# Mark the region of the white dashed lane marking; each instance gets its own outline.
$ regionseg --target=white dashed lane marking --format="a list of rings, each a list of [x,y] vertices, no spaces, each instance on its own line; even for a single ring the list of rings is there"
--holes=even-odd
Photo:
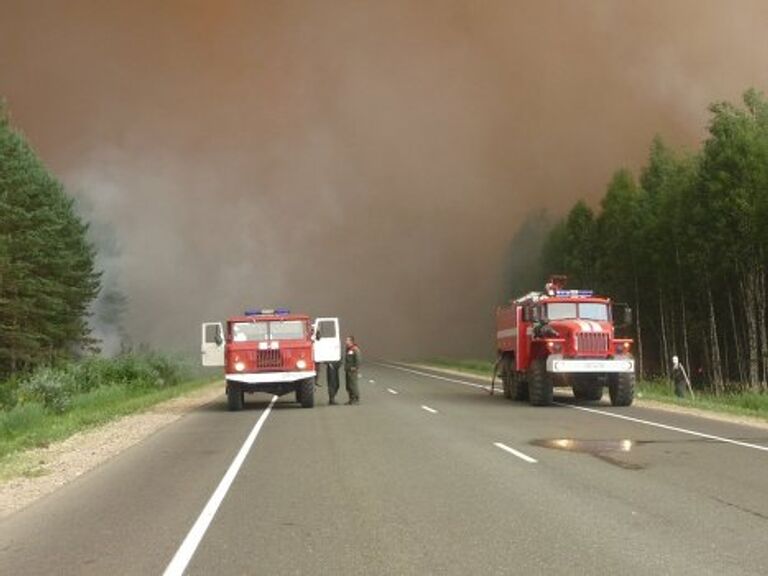
[[[619,419],[629,422],[676,432],[697,437],[708,439],[724,444],[768,452],[768,446],[746,442],[730,438],[657,422],[599,409],[555,402],[556,405],[597,415]],[[490,391],[490,387],[454,378],[448,378],[419,370],[415,370],[391,364],[380,363],[382,366],[427,377],[440,380],[461,384]]]
[[[537,460],[523,453],[500,442],[495,442],[494,446],[525,461],[529,463],[537,463]]]
[[[390,394],[397,395],[398,393],[397,391],[390,388],[387,388],[387,390]]]
[[[433,414],[437,414],[438,412],[438,411],[428,406],[424,405],[422,405],[421,408],[426,411]]]

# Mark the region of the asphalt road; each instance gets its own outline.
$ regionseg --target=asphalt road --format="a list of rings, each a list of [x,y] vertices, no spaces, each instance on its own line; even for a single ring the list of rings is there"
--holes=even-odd
[[[431,376],[378,365],[363,368],[360,406],[326,406],[326,388],[320,388],[316,409],[300,409],[287,396],[271,405],[268,396],[253,396],[242,413],[227,413],[224,398],[190,414],[102,466],[0,523],[0,574],[232,574],[768,574],[768,434],[766,430],[640,408],[612,408],[606,402],[575,405],[565,396],[552,408],[535,408],[488,395],[472,378]]]

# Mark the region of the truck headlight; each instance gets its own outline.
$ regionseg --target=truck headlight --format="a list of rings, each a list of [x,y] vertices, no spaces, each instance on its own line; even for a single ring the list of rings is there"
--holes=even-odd
[[[554,353],[558,353],[562,351],[562,345],[557,342],[553,342],[549,341],[551,342],[547,342],[547,347],[549,351]]]
[[[235,363],[234,367],[237,372],[241,372],[245,370],[245,363],[241,361]]]
[[[296,362],[296,367],[301,370],[304,370],[307,366],[306,360],[300,359]]]

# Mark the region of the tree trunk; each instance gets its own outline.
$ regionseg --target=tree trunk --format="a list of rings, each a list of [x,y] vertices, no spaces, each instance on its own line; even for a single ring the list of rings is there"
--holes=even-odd
[[[711,289],[707,284],[707,293],[709,309],[709,320],[710,332],[709,336],[711,349],[712,376],[715,394],[720,395],[723,390],[722,363],[719,345],[717,325]]]
[[[681,310],[682,329],[683,349],[686,367],[690,372],[690,354],[687,327],[687,315],[684,288],[681,275],[681,268],[679,252],[679,247],[675,246],[678,282],[680,292]]]
[[[765,392],[767,388],[766,383],[766,379],[768,368],[768,335],[766,332],[766,292],[765,271],[763,266],[759,265],[755,271],[757,288],[756,294],[757,314],[757,322],[759,329],[759,335],[760,357],[761,369],[759,383],[760,391]]]
[[[740,284],[746,324],[748,364],[749,368],[749,386],[751,390],[756,390],[758,386],[759,376],[758,341],[758,337],[757,314],[755,302],[755,284],[754,271],[746,271],[741,274],[741,280]]]
[[[643,357],[643,349],[640,310],[640,305],[638,281],[637,274],[634,275],[635,317],[638,350],[637,356],[638,364],[638,374],[641,380],[644,374]]]
[[[741,344],[741,332],[738,328],[733,301],[733,297],[732,292],[729,291],[728,297],[733,333],[733,338],[735,349],[736,360],[738,379],[741,385],[743,385],[745,381],[744,359]]]
[[[669,361],[669,351],[666,330],[666,326],[663,302],[663,293],[661,288],[659,288],[659,314],[660,318],[661,344],[660,350],[662,370],[661,372],[666,378],[669,373],[668,367]]]

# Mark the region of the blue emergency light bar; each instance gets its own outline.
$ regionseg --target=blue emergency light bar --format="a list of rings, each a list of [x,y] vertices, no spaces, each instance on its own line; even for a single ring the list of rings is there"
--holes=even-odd
[[[286,308],[278,308],[274,309],[254,309],[246,310],[244,314],[246,316],[273,315],[286,315],[290,314],[290,310]]]
[[[569,297],[591,297],[594,295],[594,291],[590,290],[556,290],[556,296]]]

